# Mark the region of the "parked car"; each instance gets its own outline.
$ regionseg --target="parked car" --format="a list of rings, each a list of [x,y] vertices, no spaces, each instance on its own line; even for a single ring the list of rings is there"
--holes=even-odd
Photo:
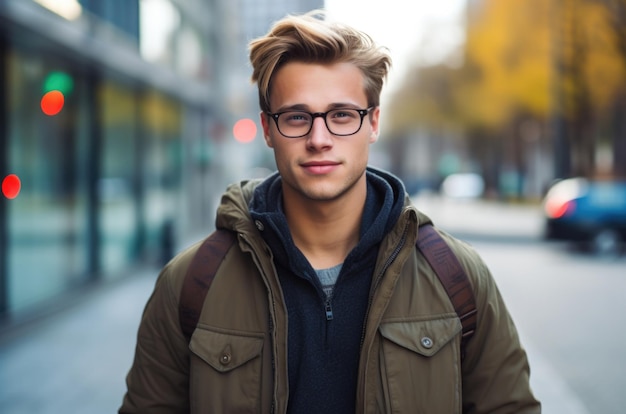
[[[626,180],[590,180],[582,178],[572,178],[558,181],[547,192],[543,204],[546,221],[546,238],[554,240],[568,240],[589,248],[593,251],[600,254],[619,254],[626,239]]]

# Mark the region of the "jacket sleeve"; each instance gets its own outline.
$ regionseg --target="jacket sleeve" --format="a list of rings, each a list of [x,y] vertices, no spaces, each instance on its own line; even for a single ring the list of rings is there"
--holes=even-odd
[[[189,412],[189,363],[188,344],[181,331],[178,318],[178,291],[175,287],[174,277],[176,276],[175,266],[170,263],[160,274],[152,294],[145,307],[138,332],[134,361],[126,379],[127,389],[119,414],[139,413],[162,414]]]
[[[459,257],[468,272],[474,290],[478,312],[476,332],[468,343],[462,369],[463,377],[463,412],[469,414],[541,413],[541,405],[534,397],[529,384],[530,369],[526,353],[521,344],[517,330],[490,271],[475,251],[463,243]]]

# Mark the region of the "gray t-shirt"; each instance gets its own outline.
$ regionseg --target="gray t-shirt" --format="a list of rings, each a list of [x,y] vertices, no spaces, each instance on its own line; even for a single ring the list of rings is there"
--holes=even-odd
[[[343,264],[340,264],[333,267],[325,269],[317,269],[315,270],[327,298],[331,298],[334,287]]]

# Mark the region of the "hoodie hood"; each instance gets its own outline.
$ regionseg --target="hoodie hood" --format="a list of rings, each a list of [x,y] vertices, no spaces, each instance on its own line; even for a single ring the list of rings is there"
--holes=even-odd
[[[263,179],[256,179],[243,181],[229,185],[221,198],[217,211],[215,224],[216,228],[226,229],[240,233],[245,233],[256,230],[252,219],[249,212],[248,205],[253,197],[254,191],[263,181]]]
[[[250,211],[262,212],[271,210],[271,206],[281,206],[278,201],[282,199],[281,181],[278,173],[274,173],[266,178],[242,181],[229,185],[222,196],[220,204],[217,209],[215,227],[222,228],[241,233],[256,232],[256,227]],[[379,199],[376,194],[384,195],[383,203],[392,205],[392,214],[386,219],[384,227],[389,231],[394,224],[403,206],[412,209],[417,216],[417,221],[421,224],[430,223],[431,219],[422,212],[413,207],[410,199],[401,181],[392,174],[369,166],[367,170],[368,178],[368,206],[370,198]],[[378,210],[365,209],[361,229],[361,239],[365,236],[368,227],[362,225],[376,220],[375,216]],[[269,192],[275,195],[273,204],[262,195]],[[380,216],[379,222],[384,219]]]
[[[405,202],[406,194],[403,184],[398,178],[387,172],[369,167],[366,172],[367,178],[367,194],[360,229],[360,241],[346,259],[346,263],[363,255],[380,242],[387,232],[391,230],[399,217]],[[257,186],[249,204],[249,213],[253,220],[262,223],[265,229],[263,236],[275,255],[276,259],[282,262],[285,266],[293,269],[302,274],[306,273],[310,265],[299,250],[294,245],[282,207],[282,180],[279,174],[275,173]]]

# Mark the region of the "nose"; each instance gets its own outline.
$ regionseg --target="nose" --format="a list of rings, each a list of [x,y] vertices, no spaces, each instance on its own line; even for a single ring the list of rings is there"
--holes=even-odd
[[[317,149],[332,146],[332,135],[328,129],[324,119],[322,116],[313,118],[312,122],[312,126],[311,130],[307,139],[307,145],[311,148],[315,148]]]

